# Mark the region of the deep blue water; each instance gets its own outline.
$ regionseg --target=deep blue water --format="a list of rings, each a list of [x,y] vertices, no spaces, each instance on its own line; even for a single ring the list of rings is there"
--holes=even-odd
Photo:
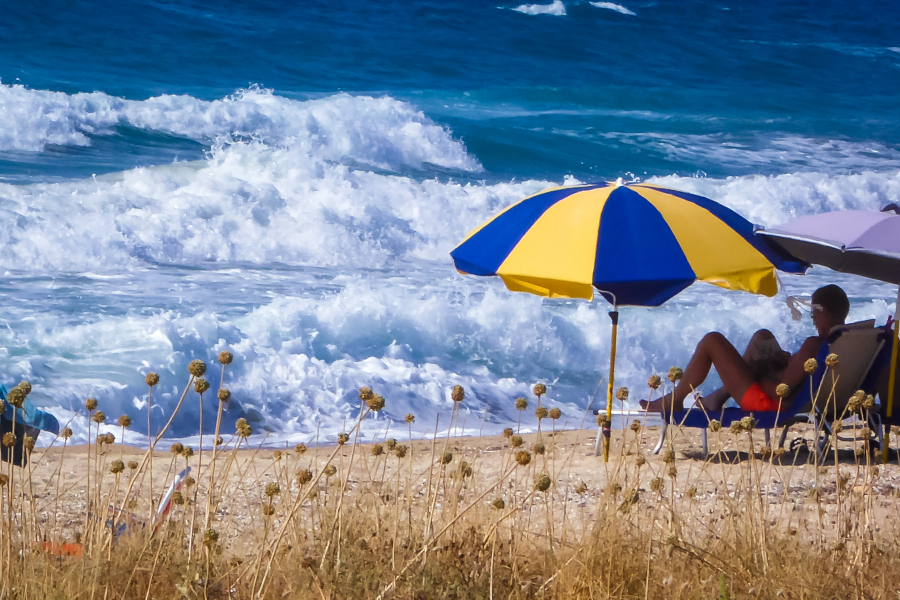
[[[445,408],[451,384],[465,383],[473,411],[488,408],[488,429],[514,414],[507,401],[542,379],[573,420],[586,404],[608,360],[608,322],[603,305],[511,295],[496,283],[458,276],[446,256],[468,230],[507,204],[554,183],[622,178],[648,179],[709,196],[768,226],[796,215],[845,208],[875,209],[900,195],[900,6],[887,2],[559,2],[535,5],[464,2],[70,2],[6,3],[0,23],[0,263],[5,309],[0,328],[0,380],[32,379],[39,402],[67,418],[89,394],[100,398],[109,414],[126,411],[142,424],[143,372],[163,372],[162,410],[168,411],[187,360],[229,348],[239,357],[226,379],[236,395],[229,417],[249,416],[260,430],[288,438],[338,430],[359,385],[373,383],[389,395],[388,420],[414,410],[424,418]],[[649,373],[683,363],[702,332],[716,327],[740,343],[757,327],[769,327],[789,344],[810,333],[809,323],[791,323],[779,301],[717,291],[697,286],[659,310],[624,312],[618,373],[624,385],[641,386]],[[838,276],[854,297],[854,316],[884,318],[893,308],[888,287]],[[808,278],[785,278],[786,291],[807,293],[834,275],[814,271]],[[194,434],[193,421],[180,421],[173,430],[179,437]]]

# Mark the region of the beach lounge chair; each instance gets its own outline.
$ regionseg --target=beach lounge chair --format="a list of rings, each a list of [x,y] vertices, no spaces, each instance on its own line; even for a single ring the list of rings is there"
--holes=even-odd
[[[801,387],[790,395],[785,410],[778,412],[748,412],[738,407],[724,408],[719,411],[706,411],[698,406],[685,411],[667,412],[663,414],[664,423],[659,440],[653,451],[656,455],[664,447],[668,426],[702,428],[703,453],[708,455],[708,429],[711,420],[718,420],[723,428],[728,428],[733,423],[749,416],[756,420],[756,427],[764,430],[766,445],[770,447],[770,430],[782,427],[778,448],[783,447],[790,426],[800,423],[812,423],[816,431],[823,432],[813,446],[816,457],[821,456],[827,449],[832,433],[831,425],[835,415],[849,417],[844,411],[850,398],[857,390],[869,387],[868,393],[875,393],[870,373],[877,359],[882,356],[890,331],[887,326],[875,328],[873,320],[834,327],[817,355],[818,369]],[[833,373],[825,367],[826,358],[830,353],[838,354],[839,362]]]
[[[14,411],[13,406],[6,402],[7,390],[4,386],[0,384],[0,403],[4,410],[0,411],[0,439],[5,433],[13,432],[16,437],[16,443],[11,449],[0,444],[0,460],[24,467],[27,463],[27,456],[24,450],[24,439],[26,435],[36,439],[41,430],[59,435],[59,424],[56,418],[51,414],[36,408],[27,398],[22,408]]]

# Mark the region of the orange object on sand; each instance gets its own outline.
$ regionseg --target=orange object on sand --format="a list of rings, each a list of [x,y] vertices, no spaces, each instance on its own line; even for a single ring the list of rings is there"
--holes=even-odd
[[[82,556],[83,550],[83,546],[78,543],[68,543],[44,542],[42,545],[42,551],[49,554],[60,556]]]

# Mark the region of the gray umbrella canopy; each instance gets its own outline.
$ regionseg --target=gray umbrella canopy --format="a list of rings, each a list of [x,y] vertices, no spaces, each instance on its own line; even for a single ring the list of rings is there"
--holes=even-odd
[[[795,218],[782,225],[756,232],[771,243],[792,255],[812,264],[825,266],[839,272],[853,274],[894,284],[900,284],[900,215],[893,212],[880,212],[847,210]]]

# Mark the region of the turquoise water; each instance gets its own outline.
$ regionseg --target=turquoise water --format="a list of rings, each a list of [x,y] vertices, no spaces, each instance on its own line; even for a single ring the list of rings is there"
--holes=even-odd
[[[273,441],[334,435],[353,411],[355,387],[370,383],[389,398],[382,428],[413,410],[423,432],[449,404],[449,388],[460,382],[468,387],[469,427],[499,428],[516,416],[510,402],[538,380],[551,383],[551,397],[575,424],[607,369],[609,324],[604,305],[510,294],[497,282],[460,277],[447,255],[467,231],[506,205],[552,184],[617,178],[650,180],[712,197],[764,226],[798,215],[845,208],[875,209],[900,197],[900,44],[894,33],[900,12],[892,3],[803,2],[755,5],[724,2],[556,2],[489,5],[474,2],[332,3],[53,2],[8,7],[0,29],[0,267],[5,308],[0,336],[0,380],[31,379],[38,402],[68,420],[88,395],[96,395],[109,415],[125,412],[145,424],[143,373],[157,369],[164,378],[154,420],[164,419],[176,399],[187,361],[229,348],[238,357],[226,380],[236,399],[227,418],[249,417]],[[623,312],[618,380],[637,391],[649,375],[685,361],[702,333],[714,328],[744,342],[755,327],[769,327],[790,345],[811,332],[810,324],[791,321],[781,299],[768,300],[696,286],[661,309]],[[896,293],[888,287],[815,270],[808,276],[783,281],[789,293],[805,293],[836,277],[854,298],[854,317],[887,317]],[[173,429],[179,438],[196,434],[196,402]]]

